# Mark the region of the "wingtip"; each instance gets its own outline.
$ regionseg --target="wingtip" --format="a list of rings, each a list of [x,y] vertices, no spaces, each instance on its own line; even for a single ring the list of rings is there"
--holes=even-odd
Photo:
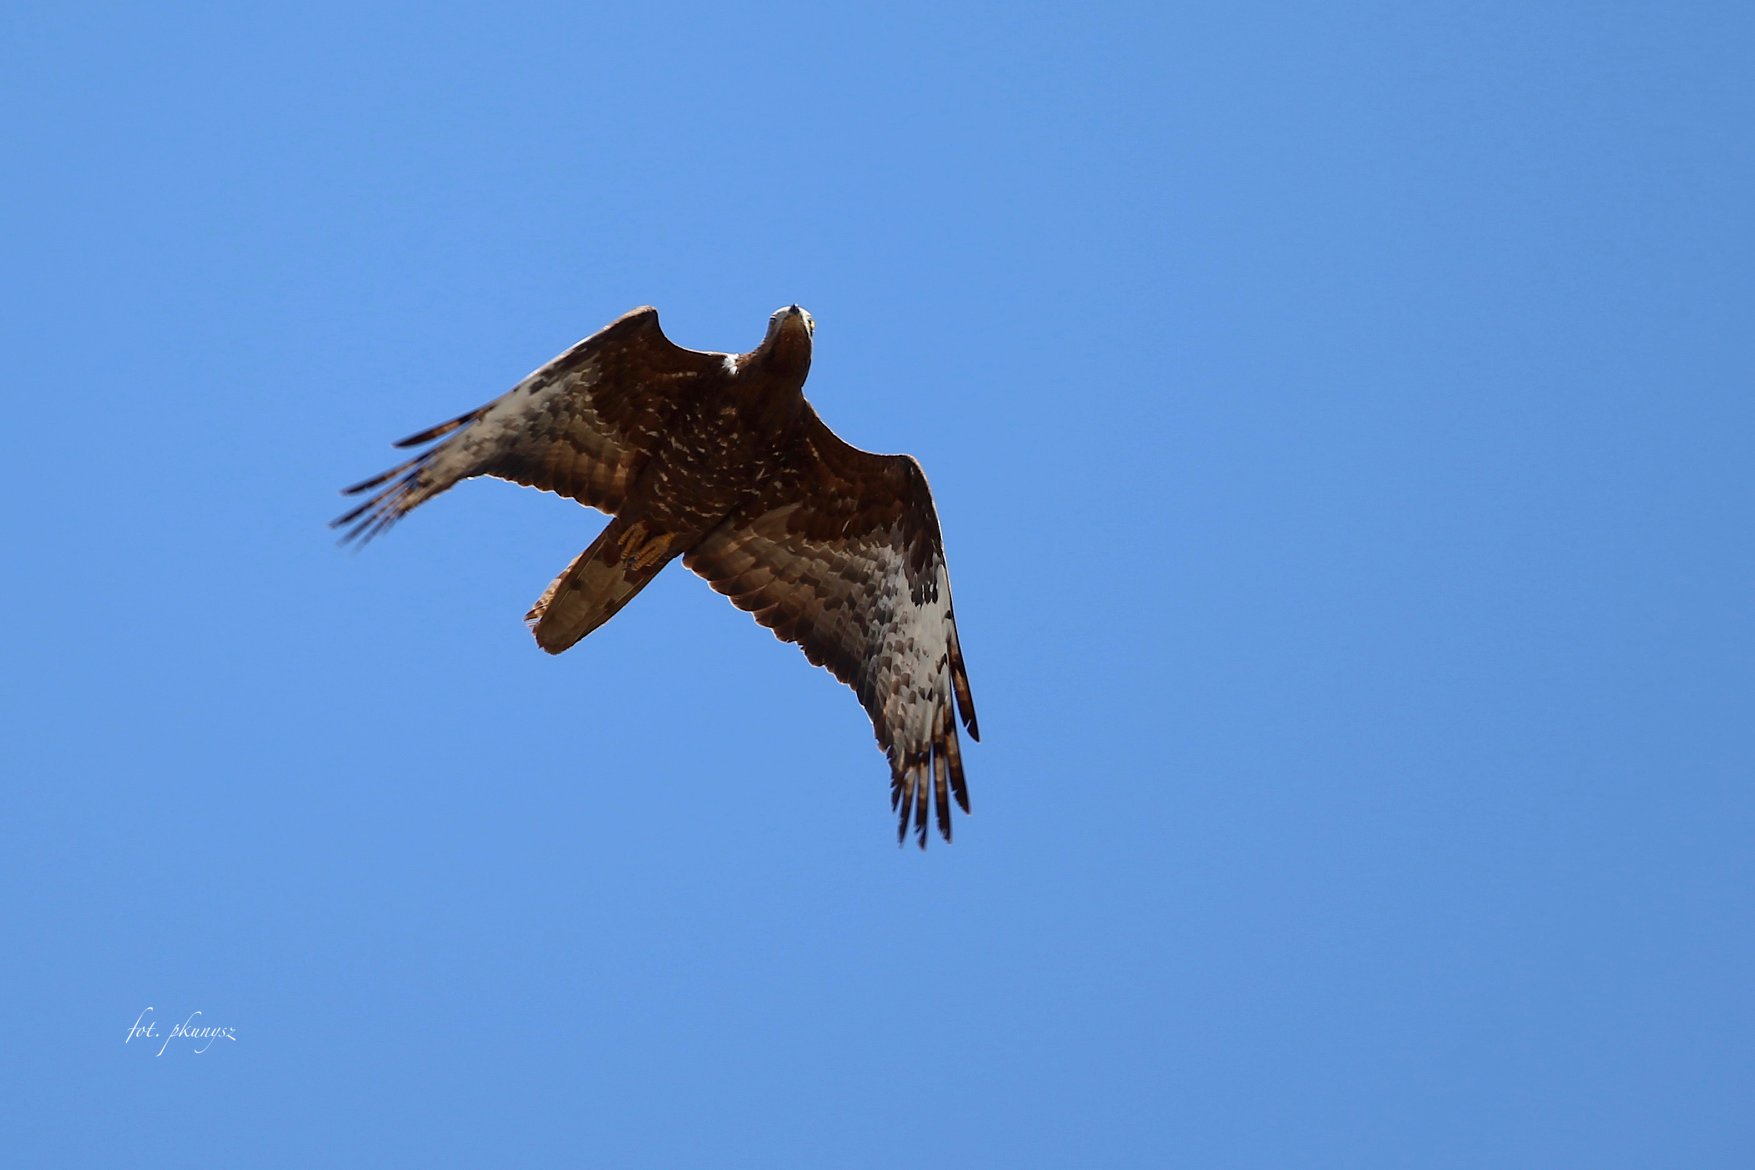
[[[486,413],[488,407],[480,407],[408,436],[393,443],[396,448],[405,449],[426,444],[451,434],[475,422]]]
[[[361,493],[384,482],[393,475],[395,471],[390,471],[367,479],[343,488],[339,490],[339,494],[350,496]]]

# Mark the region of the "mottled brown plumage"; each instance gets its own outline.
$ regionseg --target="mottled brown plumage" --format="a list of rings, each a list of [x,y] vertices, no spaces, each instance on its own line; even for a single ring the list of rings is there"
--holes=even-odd
[[[636,309],[566,352],[488,405],[402,441],[398,446],[437,445],[347,492],[377,491],[334,524],[347,527],[346,540],[370,540],[413,508],[468,477],[488,475],[558,493],[612,515],[610,526],[551,585],[527,616],[539,644],[550,653],[562,652],[615,614],[676,556],[718,591],[855,690],[891,763],[892,801],[904,840],[911,821],[923,848],[927,835],[929,786],[938,828],[950,840],[950,799],[970,809],[952,706],[975,740],[978,730],[952,609],[939,525],[924,474],[912,457],[876,455],[848,445],[828,430],[802,396],[815,326],[806,312],[791,305],[774,314],[761,347],[739,356],[682,349],[663,337],[654,308]]]

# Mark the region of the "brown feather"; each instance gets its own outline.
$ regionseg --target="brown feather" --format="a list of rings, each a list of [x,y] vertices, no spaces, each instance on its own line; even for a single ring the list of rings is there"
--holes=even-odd
[[[483,411],[478,409],[467,413],[428,429],[394,442],[393,446],[399,448],[408,448],[421,445],[443,436],[477,419]]]

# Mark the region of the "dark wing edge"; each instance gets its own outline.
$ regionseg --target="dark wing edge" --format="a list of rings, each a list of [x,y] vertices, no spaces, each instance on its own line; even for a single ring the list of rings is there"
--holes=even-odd
[[[950,799],[968,813],[970,807],[954,714],[959,715],[972,740],[979,740],[975,711],[957,631],[939,525],[925,475],[914,458],[866,453],[841,441],[813,416],[797,457],[757,504],[736,514],[684,555],[684,564],[782,640],[797,643],[811,662],[827,669],[856,692],[890,764],[892,810],[899,814],[898,841],[905,841],[911,820],[921,849],[928,839],[928,785],[938,830],[948,843],[952,837]]]
[[[396,442],[403,449],[444,440],[385,472],[344,489],[349,496],[378,490],[330,524],[345,529],[340,542],[366,544],[416,507],[465,479],[486,475],[556,493],[613,515],[649,453],[649,444],[678,404],[679,376],[713,374],[724,357],[679,348],[662,335],[656,310],[648,306],[629,312],[527,376],[510,391],[486,405]]]

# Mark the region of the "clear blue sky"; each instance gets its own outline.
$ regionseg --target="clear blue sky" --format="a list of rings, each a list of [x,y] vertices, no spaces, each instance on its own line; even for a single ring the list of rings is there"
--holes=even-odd
[[[1746,1167],[1755,1153],[1755,627],[1755,395],[1755,22],[1747,5],[1519,3],[1490,4],[373,7],[10,5],[0,19],[5,235],[7,651],[0,1083],[16,1165],[820,1167]],[[357,557],[330,543],[337,488],[388,465],[390,440],[486,401],[573,341],[644,302],[684,346],[748,349],[774,306],[797,301],[819,319],[811,399],[850,442],[919,456],[937,493],[985,742],[965,751],[975,808],[951,848],[897,850],[883,763],[854,697],[677,566],[573,653],[540,654],[519,618],[603,520],[557,499],[486,481],[445,496]],[[237,1036],[203,1053],[123,1040],[149,1004],[164,1028],[194,1012]]]

